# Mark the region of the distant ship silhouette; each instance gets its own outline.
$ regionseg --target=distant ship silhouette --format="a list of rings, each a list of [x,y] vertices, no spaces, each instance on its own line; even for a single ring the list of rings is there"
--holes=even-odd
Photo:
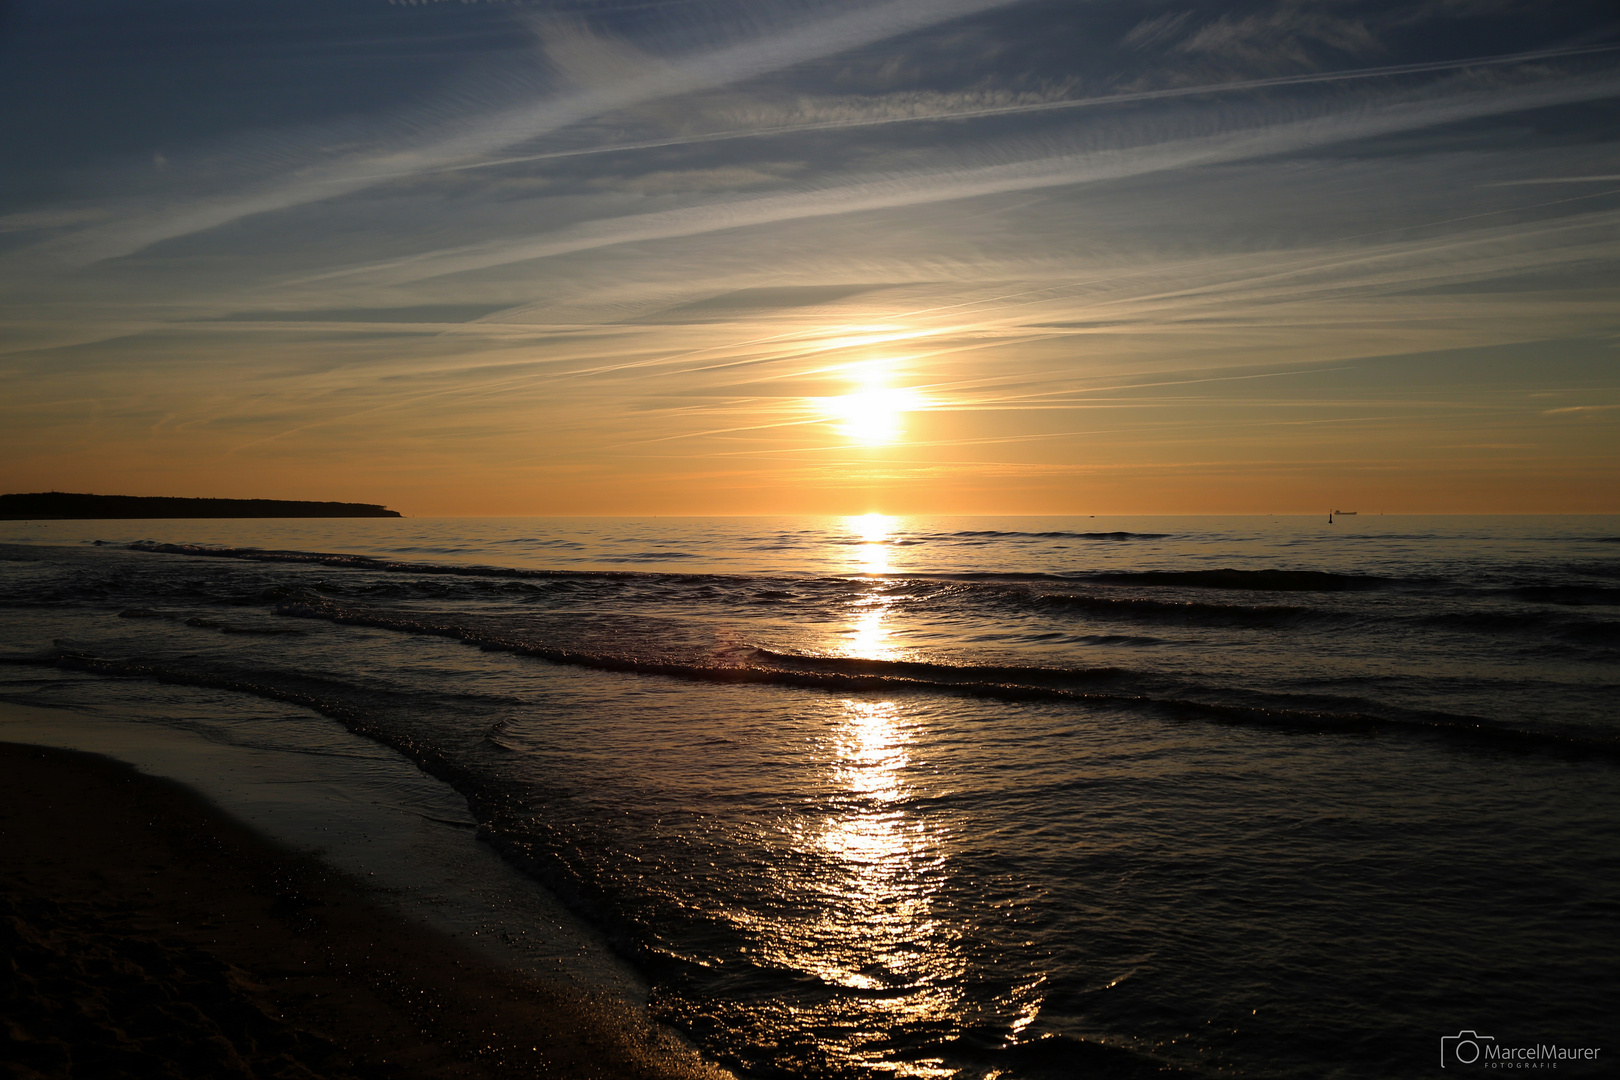
[[[1327,523],[1332,524],[1335,516],[1356,516],[1357,512],[1353,511],[1331,510],[1330,511]]]

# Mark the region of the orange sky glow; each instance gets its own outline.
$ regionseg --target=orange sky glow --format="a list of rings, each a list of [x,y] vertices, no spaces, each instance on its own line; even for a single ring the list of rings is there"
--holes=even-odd
[[[1334,507],[1390,512],[1620,512],[1620,186],[1611,163],[1620,71],[1601,50],[1522,62],[1495,56],[1430,61],[1423,77],[1328,57],[1246,72],[1235,44],[1218,64],[1186,42],[1153,53],[1138,36],[1025,85],[991,55],[965,60],[962,30],[1039,42],[1018,5],[955,0],[766,19],[744,37],[516,19],[496,6],[366,9],[403,36],[473,19],[523,75],[496,76],[493,58],[445,54],[443,79],[324,118],[286,116],[273,131],[223,105],[200,120],[152,109],[102,159],[23,174],[0,220],[0,490],[381,501],[409,515],[887,513],[1316,513]],[[1133,65],[1136,90],[1093,94],[1056,76],[1102,62]],[[46,132],[29,162],[56,160]]]

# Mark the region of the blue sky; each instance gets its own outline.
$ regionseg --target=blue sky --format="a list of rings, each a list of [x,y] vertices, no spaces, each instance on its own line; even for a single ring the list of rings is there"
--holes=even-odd
[[[1617,242],[1620,232],[1620,15],[1603,3],[1083,3],[890,0],[878,3],[390,3],[385,0],[57,0],[0,7],[0,383],[0,483],[6,490],[364,499],[415,513],[1279,512],[1340,506],[1399,511],[1613,511],[1620,509]]]

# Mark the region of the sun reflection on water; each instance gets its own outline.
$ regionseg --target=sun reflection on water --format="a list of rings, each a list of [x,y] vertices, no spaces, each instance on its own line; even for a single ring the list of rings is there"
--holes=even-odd
[[[954,1074],[939,1060],[895,1061],[888,1055],[888,1032],[900,1028],[956,1025],[962,1020],[961,979],[966,967],[958,931],[934,912],[943,877],[942,837],[906,805],[915,793],[905,779],[916,733],[901,704],[893,701],[845,700],[827,742],[826,781],[831,812],[801,833],[799,842],[823,873],[816,885],[822,901],[806,921],[780,937],[781,962],[812,974],[835,991],[829,998],[795,1008],[804,1021],[831,1035],[852,1059],[897,1077],[940,1077]]]
[[[724,916],[747,938],[749,963],[801,975],[777,1002],[787,1031],[813,1033],[815,1059],[824,1053],[831,1069],[920,1080],[957,1076],[961,1067],[929,1052],[902,1054],[902,1046],[952,1046],[967,1029],[983,1026],[987,1010],[968,990],[972,951],[983,943],[961,914],[961,882],[952,883],[950,850],[955,841],[954,818],[931,808],[928,707],[907,695],[894,700],[855,697],[828,701],[808,744],[805,800],[778,820],[779,855],[769,870],[769,902],[730,909]],[[899,659],[893,638],[898,607],[910,602],[889,574],[901,519],[875,513],[846,518],[833,530],[831,550],[841,551],[850,575],[837,653],[869,660]],[[1036,1018],[1039,1000],[1016,1017],[1013,1034]]]
[[[897,521],[894,517],[876,513],[871,513],[846,519],[846,527],[851,535],[858,539],[859,543],[855,550],[855,569],[864,574],[885,574],[890,572],[889,543]]]
[[[888,621],[891,602],[879,597],[855,614],[848,644],[848,651],[850,655],[868,659],[889,660],[898,658],[900,652],[891,642]]]
[[[879,593],[871,593],[853,602],[847,654],[870,659],[895,659],[899,652],[892,643],[889,623],[894,599]],[[884,575],[891,572],[889,544],[899,519],[876,513],[846,519],[846,527],[851,535],[859,541],[854,550],[853,568],[866,575]]]

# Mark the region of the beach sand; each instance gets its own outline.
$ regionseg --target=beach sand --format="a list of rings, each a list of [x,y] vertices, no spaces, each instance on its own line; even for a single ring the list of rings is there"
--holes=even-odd
[[[10,1077],[663,1077],[716,1079],[729,1076],[653,1023],[639,1006],[560,985],[550,986],[493,965],[487,957],[376,902],[363,886],[311,858],[275,846],[230,819],[187,788],[97,755],[0,742],[0,935],[4,941],[0,1067]]]

